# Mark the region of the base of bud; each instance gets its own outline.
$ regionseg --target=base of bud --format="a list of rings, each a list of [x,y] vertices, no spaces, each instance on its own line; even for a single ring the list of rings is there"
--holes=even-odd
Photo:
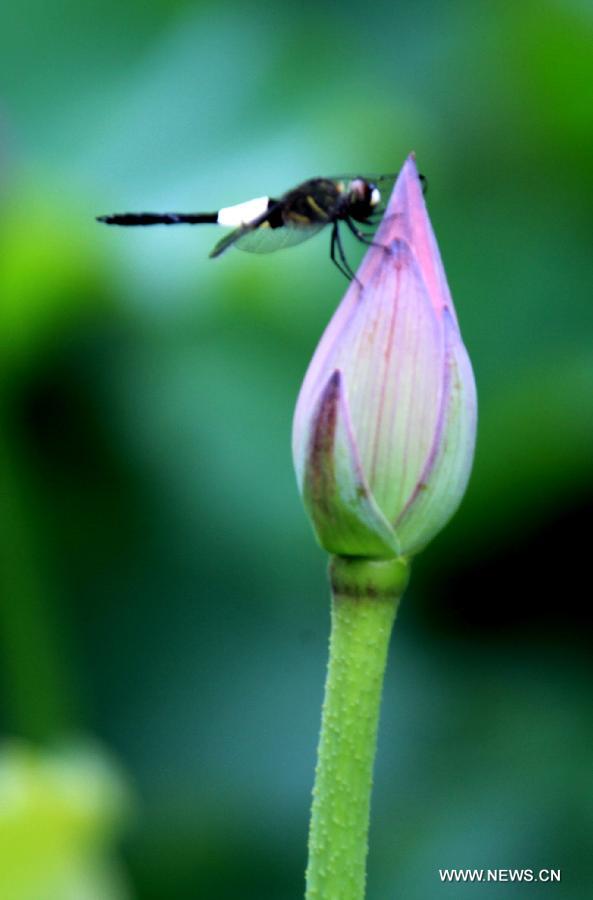
[[[332,556],[329,565],[329,577],[334,598],[347,597],[352,599],[383,600],[400,597],[405,590],[409,580],[410,564],[405,558],[401,557],[386,560],[352,557]]]

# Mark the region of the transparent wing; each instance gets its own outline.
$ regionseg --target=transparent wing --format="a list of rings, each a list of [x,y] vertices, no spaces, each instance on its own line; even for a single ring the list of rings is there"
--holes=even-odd
[[[288,225],[273,230],[265,223],[258,227],[247,232],[236,240],[235,245],[240,250],[256,253],[268,253],[296,245],[311,238],[324,228],[327,222],[296,226]]]
[[[369,181],[375,184],[378,188],[381,194],[381,201],[376,210],[378,213],[383,214],[389,201],[394,185],[399,173],[371,176],[363,176]],[[419,174],[419,178],[421,182],[423,194],[427,192],[427,179],[423,174]]]
[[[260,253],[269,253],[298,244],[311,238],[326,226],[328,222],[292,223],[276,228],[271,228],[267,221],[281,205],[281,200],[278,205],[268,210],[256,219],[235,229],[220,239],[210,254],[211,258],[218,256],[232,246],[247,252]],[[381,201],[374,209],[368,224],[374,228],[380,221],[389,200],[398,173],[377,175],[348,175],[334,176],[330,180],[347,183],[357,177],[361,177],[377,186],[381,194]]]
[[[215,246],[209,256],[213,257],[218,256],[232,245],[241,250],[254,253],[268,253],[293,246],[309,239],[319,232],[327,223],[314,223],[310,225],[287,225],[272,229],[265,221],[258,225],[252,224],[241,226],[223,237]]]

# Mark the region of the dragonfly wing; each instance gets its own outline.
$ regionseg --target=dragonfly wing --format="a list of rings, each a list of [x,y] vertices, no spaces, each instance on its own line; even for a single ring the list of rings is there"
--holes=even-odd
[[[391,196],[395,182],[399,173],[388,174],[373,176],[366,176],[367,180],[376,185],[380,192],[381,196],[380,202],[373,212],[383,214],[385,211]],[[421,182],[423,194],[427,192],[427,181],[425,176],[421,174],[419,176]]]
[[[295,245],[307,240],[319,232],[327,224],[324,222],[299,225],[290,224],[272,229],[266,220],[242,225],[223,237],[215,246],[209,256],[216,257],[232,246],[247,252],[258,253],[269,253]]]
[[[331,216],[326,220],[298,221],[294,220],[278,227],[271,228],[269,221],[277,221],[278,213],[282,211],[285,198],[296,192],[292,190],[279,201],[250,222],[241,225],[223,237],[215,246],[209,256],[214,257],[218,256],[232,246],[247,252],[260,253],[268,253],[292,246],[307,240],[315,235],[331,221]],[[376,227],[387,206],[398,173],[391,174],[355,176],[349,175],[338,176],[325,180],[345,184],[360,176],[380,189],[381,201],[374,209],[368,224]]]
[[[272,206],[271,208],[266,210],[254,218],[252,221],[244,223],[235,228],[218,241],[210,253],[210,258],[217,257],[250,233],[260,227],[269,218],[270,214],[276,210],[276,206]]]
[[[309,239],[318,233],[327,224],[323,222],[297,226],[287,225],[277,228],[271,228],[266,222],[258,227],[238,236],[234,243],[237,248],[244,251],[255,253],[269,253],[296,245]]]
[[[241,226],[223,236],[215,245],[209,255],[211,258],[218,257],[241,238],[248,230],[245,226]]]

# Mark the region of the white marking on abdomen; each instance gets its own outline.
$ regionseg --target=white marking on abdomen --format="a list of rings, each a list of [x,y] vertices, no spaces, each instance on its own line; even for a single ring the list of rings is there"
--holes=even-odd
[[[267,210],[269,197],[259,197],[236,205],[220,209],[218,213],[217,221],[219,225],[236,227],[251,222]]]

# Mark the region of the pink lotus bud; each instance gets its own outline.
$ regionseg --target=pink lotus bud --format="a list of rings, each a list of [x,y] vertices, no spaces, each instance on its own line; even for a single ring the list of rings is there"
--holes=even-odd
[[[421,550],[451,517],[463,497],[472,465],[476,426],[476,393],[472,369],[462,339],[434,234],[429,220],[414,160],[410,155],[398,177],[384,217],[371,246],[345,296],[329,324],[313,356],[298,398],[293,427],[293,454],[299,487],[321,546],[333,554],[371,557],[408,556]]]

